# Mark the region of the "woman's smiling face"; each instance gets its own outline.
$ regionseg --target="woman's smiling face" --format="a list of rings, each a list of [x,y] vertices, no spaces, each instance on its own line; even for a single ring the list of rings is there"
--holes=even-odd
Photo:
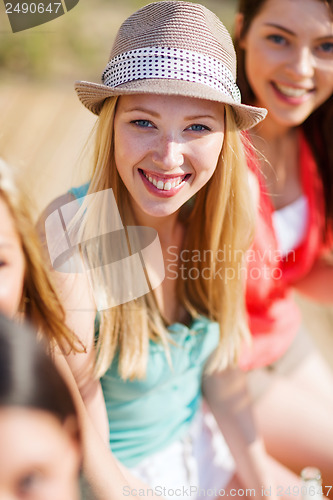
[[[140,95],[121,96],[118,101],[114,124],[115,162],[120,176],[132,198],[134,210],[155,217],[164,217],[174,213],[209,181],[215,170],[222,149],[224,137],[224,105],[215,102],[178,96]]]
[[[240,46],[245,50],[245,64],[246,74],[255,96],[257,104],[267,108],[269,119],[283,126],[295,126],[300,124],[317,108],[330,97],[333,91],[333,27],[332,18],[327,7],[323,1],[315,0],[266,0],[258,14],[252,22],[247,32],[240,42]]]

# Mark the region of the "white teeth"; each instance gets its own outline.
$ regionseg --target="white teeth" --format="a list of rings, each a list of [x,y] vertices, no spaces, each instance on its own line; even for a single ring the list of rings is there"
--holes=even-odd
[[[310,90],[297,88],[282,85],[278,84],[275,84],[276,87],[280,92],[288,97],[300,97],[308,93],[309,91]]]
[[[167,181],[165,183],[161,180],[158,180],[158,181],[150,176],[149,176],[143,172],[143,173],[147,180],[160,190],[169,190],[179,185],[184,180],[181,178],[179,178],[173,182]]]

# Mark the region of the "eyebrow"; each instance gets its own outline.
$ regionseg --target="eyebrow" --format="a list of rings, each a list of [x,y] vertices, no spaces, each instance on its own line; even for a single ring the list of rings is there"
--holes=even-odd
[[[265,23],[265,26],[276,28],[281,30],[293,36],[296,36],[296,34],[292,31],[280,25],[273,23]]]
[[[157,118],[161,118],[160,114],[152,110],[150,110],[143,108],[138,107],[134,108],[126,109],[124,111],[125,113],[136,112],[143,112]],[[209,118],[212,119],[217,120],[217,118],[212,115],[206,114],[202,114],[204,115],[197,114],[199,115],[195,115],[184,117],[184,121],[189,121],[199,119]]]
[[[152,110],[144,109],[146,108],[134,107],[136,108],[132,108],[126,109],[124,111],[125,113],[136,112],[145,112],[143,113],[149,114],[155,117],[160,117],[159,113],[155,112]]]
[[[265,23],[265,26],[276,28],[289,34],[293,36],[298,36],[291,30],[290,30],[287,28],[278,24],[272,23]],[[323,40],[331,38],[333,38],[333,33],[331,33],[317,38],[317,40]]]
[[[190,121],[199,119],[203,119],[207,118],[215,120],[217,120],[217,118],[213,116],[208,114],[203,114],[205,115],[196,115],[190,116],[183,118],[187,121]]]

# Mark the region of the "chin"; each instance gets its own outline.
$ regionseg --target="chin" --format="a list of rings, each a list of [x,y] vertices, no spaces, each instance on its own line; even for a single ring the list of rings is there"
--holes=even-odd
[[[164,218],[172,215],[179,211],[182,205],[178,206],[168,207],[166,203],[162,203],[157,205],[152,206],[140,207],[141,209],[144,213],[145,214],[150,217],[160,218]]]
[[[293,112],[294,113],[277,115],[272,115],[272,119],[274,116],[274,119],[279,125],[287,128],[291,128],[299,126],[303,124],[306,119],[310,116],[311,112],[301,112],[297,113]]]
[[[162,210],[154,210],[152,211],[148,210],[143,212],[148,216],[153,218],[160,219],[165,218],[171,216],[177,212],[178,210],[178,209],[173,211],[160,209]]]

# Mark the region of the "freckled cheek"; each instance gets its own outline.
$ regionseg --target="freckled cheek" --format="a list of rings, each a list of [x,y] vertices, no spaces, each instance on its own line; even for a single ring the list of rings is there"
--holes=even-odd
[[[196,157],[200,157],[209,159],[209,162],[213,161],[217,162],[223,147],[224,139],[224,132],[220,132],[209,139],[200,151],[199,150]]]
[[[199,150],[196,156],[193,156],[194,160],[193,161],[193,165],[196,165],[196,174],[198,177],[205,176],[209,175],[209,176],[213,175],[219,159],[222,148],[223,141],[220,145],[212,144],[211,146],[207,145],[203,150]]]
[[[115,136],[115,142],[116,146],[115,151],[115,160],[117,168],[121,170],[122,166],[126,164],[127,168],[132,168],[137,164],[148,154],[151,149],[149,144],[142,138],[134,137],[130,135],[123,136],[117,141]]]

